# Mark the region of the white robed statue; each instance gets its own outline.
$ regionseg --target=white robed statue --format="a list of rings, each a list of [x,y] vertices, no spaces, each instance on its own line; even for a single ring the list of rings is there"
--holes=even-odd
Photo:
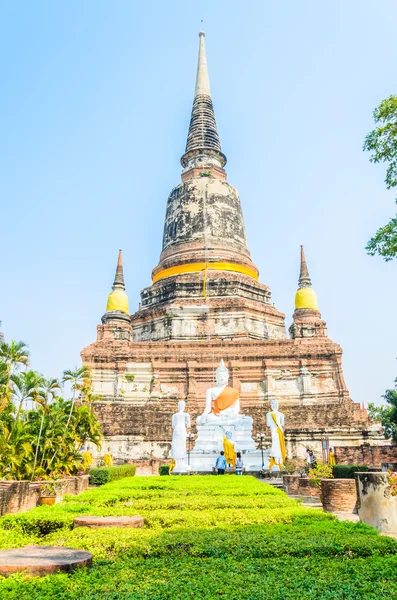
[[[272,444],[270,452],[269,471],[280,471],[284,464],[286,459],[286,450],[284,434],[284,422],[285,424],[284,414],[278,411],[278,400],[271,400],[271,412],[267,413],[266,418],[266,423],[271,431]]]
[[[175,473],[187,473],[189,469],[188,465],[186,464],[187,454],[186,448],[187,430],[190,426],[190,415],[184,412],[186,404],[184,400],[178,401],[178,412],[172,415],[172,426],[173,430],[172,439],[171,457],[175,460],[175,466],[172,472]]]

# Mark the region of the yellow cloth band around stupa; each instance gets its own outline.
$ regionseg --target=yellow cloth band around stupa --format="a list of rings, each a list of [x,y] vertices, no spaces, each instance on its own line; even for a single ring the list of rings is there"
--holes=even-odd
[[[318,310],[318,304],[316,294],[312,288],[308,287],[304,288],[300,288],[297,292],[295,298],[295,309],[302,309],[300,308],[307,309]]]
[[[116,290],[109,294],[106,308],[106,312],[111,311],[120,311],[124,313],[129,314],[128,300],[128,296],[125,292],[120,290]]]
[[[188,263],[164,269],[155,274],[152,278],[153,283],[164,278],[180,274],[204,271],[209,270],[228,271],[241,273],[257,280],[258,280],[258,275],[256,271],[248,267],[234,263],[224,262],[211,262],[207,263],[203,262],[201,263]]]

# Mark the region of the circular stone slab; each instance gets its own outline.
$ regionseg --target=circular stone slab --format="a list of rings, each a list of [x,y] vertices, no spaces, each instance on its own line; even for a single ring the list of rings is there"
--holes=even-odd
[[[99,528],[117,527],[122,528],[142,528],[144,524],[144,519],[139,516],[102,517],[88,516],[74,518],[74,528],[78,527]]]
[[[12,573],[26,571],[29,575],[36,576],[43,576],[60,571],[69,572],[79,566],[92,567],[92,554],[88,552],[65,547],[28,545],[22,548],[12,549],[0,551],[0,575],[7,577]]]

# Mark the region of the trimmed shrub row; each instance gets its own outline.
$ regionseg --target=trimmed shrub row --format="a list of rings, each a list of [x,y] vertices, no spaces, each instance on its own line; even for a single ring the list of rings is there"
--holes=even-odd
[[[92,488],[77,496],[65,496],[64,501],[53,506],[41,506],[27,512],[0,518],[0,548],[19,547],[29,544],[56,545],[84,549],[94,554],[93,570],[79,569],[70,574],[56,574],[51,577],[24,579],[19,574],[0,579],[0,597],[9,600],[52,600],[57,597],[66,600],[94,600],[101,598],[124,600],[178,600],[226,598],[230,600],[258,600],[264,598],[279,600],[341,600],[375,600],[396,597],[397,543],[363,524],[338,521],[334,516],[302,505],[271,486],[252,477],[215,477],[211,475],[184,477],[131,477],[112,482],[100,488]],[[73,517],[84,514],[116,516],[140,514],[146,520],[144,529],[73,529]]]
[[[127,477],[131,477],[135,475],[136,471],[136,466],[127,464],[126,465],[105,467],[94,468],[89,471],[91,485],[103,485],[110,482]]]
[[[354,472],[365,472],[369,470],[368,466],[364,465],[334,465],[332,468],[334,478],[339,479],[354,479]]]

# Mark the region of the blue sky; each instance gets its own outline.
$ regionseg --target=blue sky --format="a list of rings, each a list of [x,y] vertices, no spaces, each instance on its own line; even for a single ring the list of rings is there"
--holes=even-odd
[[[354,401],[377,401],[396,376],[396,263],[366,256],[364,248],[369,237],[395,213],[394,194],[384,188],[384,167],[370,164],[362,149],[363,138],[373,125],[372,112],[381,99],[397,91],[395,81],[397,4],[391,0],[308,1],[190,2],[74,0],[68,1],[0,1],[0,125],[1,271],[0,316],[5,337],[27,341],[33,356],[33,367],[53,377],[79,363],[79,350],[94,341],[112,282],[119,247],[123,247],[126,281],[131,313],[137,309],[140,289],[150,284],[150,272],[158,262],[167,195],[180,180],[180,158],[184,148],[192,103],[200,27],[205,29],[212,93],[223,151],[228,156],[228,181],[240,191],[250,250],[262,282],[270,286],[276,306],[286,314],[287,327],[291,321],[299,267],[299,245],[303,243],[323,318],[328,322],[329,337],[343,346],[345,379]]]

